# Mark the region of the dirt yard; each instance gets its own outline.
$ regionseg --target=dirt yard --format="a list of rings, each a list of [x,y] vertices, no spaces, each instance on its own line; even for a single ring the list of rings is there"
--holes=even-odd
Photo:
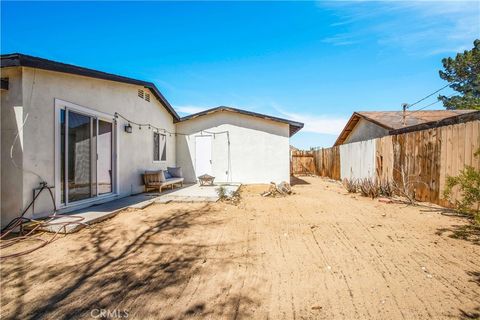
[[[263,198],[259,194],[269,186],[247,186],[242,188],[242,201],[237,206],[225,203],[207,204],[157,204],[140,211],[124,211],[112,219],[59,239],[53,243],[29,255],[6,261],[2,264],[1,293],[2,319],[64,319],[83,318],[102,318],[158,319],[208,318],[213,319],[443,319],[474,318],[480,314],[480,247],[477,239],[461,239],[468,236],[464,219],[442,215],[436,209],[385,203],[347,194],[339,184],[318,178],[303,178],[293,189],[295,194],[285,198]]]

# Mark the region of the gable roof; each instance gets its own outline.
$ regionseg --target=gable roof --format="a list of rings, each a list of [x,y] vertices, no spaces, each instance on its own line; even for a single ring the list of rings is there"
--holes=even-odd
[[[180,118],[176,112],[170,104],[155,85],[154,83],[136,79],[121,76],[113,74],[69,64],[62,63],[33,56],[17,53],[1,55],[1,68],[6,67],[28,67],[71,74],[89,77],[99,79],[112,81],[136,85],[142,86],[150,90],[157,99],[167,110],[176,121]]]
[[[407,131],[423,130],[419,128],[425,128],[424,124],[431,124],[429,125],[440,124],[444,119],[456,118],[468,114],[478,112],[477,110],[429,110],[425,111],[406,111],[405,127],[403,124],[403,111],[380,111],[358,112],[354,112],[344,128],[338,137],[334,145],[342,145],[347,138],[361,119],[371,122],[389,131],[391,135],[393,131],[402,130],[409,128],[414,129]]]
[[[214,113],[224,111],[233,112],[253,117],[260,118],[267,120],[284,123],[289,125],[289,136],[291,137],[301,129],[303,128],[304,124],[299,122],[267,115],[253,112],[235,108],[225,106],[221,106],[213,108],[193,114],[183,117],[175,122],[182,122],[197,118],[203,116]]]

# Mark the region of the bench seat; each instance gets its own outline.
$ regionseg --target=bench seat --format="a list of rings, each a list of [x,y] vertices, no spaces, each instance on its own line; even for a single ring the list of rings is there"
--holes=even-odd
[[[168,187],[169,185],[173,189],[174,185],[179,184],[183,186],[184,177],[174,177],[166,179],[162,178],[165,177],[161,171],[146,171],[143,175],[143,179],[145,187],[145,193],[150,189],[158,189],[159,192],[161,192],[163,187]]]

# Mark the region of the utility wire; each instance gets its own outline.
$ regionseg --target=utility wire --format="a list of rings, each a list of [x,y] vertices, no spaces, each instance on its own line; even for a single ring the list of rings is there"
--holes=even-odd
[[[436,104],[440,102],[441,102],[441,100],[437,100],[437,101],[431,103],[427,105],[416,110],[410,112],[409,114],[413,114],[414,113],[422,110],[426,108]],[[446,97],[449,98],[453,96],[454,94],[450,95]]]
[[[449,84],[446,85],[432,93],[417,101],[412,104],[411,104],[408,106],[409,108],[415,105],[416,105],[421,102],[432,96],[448,87],[449,86],[451,85]]]

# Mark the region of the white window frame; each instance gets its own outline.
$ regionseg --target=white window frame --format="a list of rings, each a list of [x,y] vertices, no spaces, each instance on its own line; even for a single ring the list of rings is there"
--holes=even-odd
[[[165,153],[165,160],[162,160],[161,158],[163,149],[162,151],[161,148],[161,141],[160,137],[163,136],[164,136],[165,142],[165,149],[167,149],[167,136],[165,133],[157,132],[153,132],[152,137],[152,142],[156,141],[154,139],[155,134],[158,134],[159,136],[159,143],[158,148],[159,160],[155,160],[155,150],[153,149],[152,155],[153,163],[166,163],[167,161],[167,153],[168,149]],[[155,145],[154,148],[156,147]]]
[[[60,209],[80,206],[94,202],[100,201],[106,198],[118,196],[119,184],[119,140],[117,134],[119,131],[117,127],[118,125],[114,120],[114,115],[101,112],[63,100],[55,98],[54,102],[55,124],[55,138],[54,136],[55,148],[55,200],[57,208]],[[104,120],[112,123],[113,132],[112,155],[112,172],[113,170],[112,192],[100,195],[86,199],[68,203],[68,200],[63,203],[61,203],[61,149],[61,141],[60,137],[61,131],[60,118],[61,110],[65,110],[67,109],[79,113],[98,118],[100,120]]]

